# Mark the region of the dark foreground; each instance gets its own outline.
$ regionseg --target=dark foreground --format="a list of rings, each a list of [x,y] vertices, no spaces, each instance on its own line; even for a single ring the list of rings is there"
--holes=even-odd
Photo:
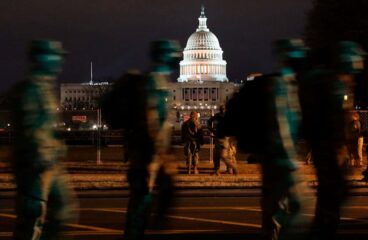
[[[165,227],[159,228],[149,228],[146,239],[159,240],[192,240],[199,239],[220,240],[260,239],[260,221],[259,194],[245,191],[231,192],[219,194],[212,189],[200,192],[182,192],[171,212],[167,215]],[[79,222],[69,226],[66,234],[71,235],[78,240],[103,240],[122,239],[127,203],[127,194],[111,194],[107,192],[94,192],[94,194],[80,194]],[[350,202],[344,208],[341,226],[339,230],[339,239],[359,240],[368,238],[368,215],[367,196],[356,195],[352,197]],[[14,222],[13,200],[11,196],[1,198],[0,213],[0,239],[11,239],[11,232]],[[313,216],[314,197],[311,191],[306,198],[306,206],[303,211],[302,222],[298,228],[300,232],[305,231]]]

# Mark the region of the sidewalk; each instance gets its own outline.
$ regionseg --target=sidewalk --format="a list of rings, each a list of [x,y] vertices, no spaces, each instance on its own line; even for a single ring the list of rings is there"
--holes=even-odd
[[[194,174],[188,175],[185,170],[185,163],[180,159],[171,165],[171,170],[176,172],[174,179],[177,189],[228,189],[259,188],[261,185],[261,174],[259,164],[249,164],[244,161],[238,161],[238,168],[239,174],[236,176],[228,174],[222,174],[219,176],[211,175],[212,171],[212,164],[207,160],[203,160],[199,162],[199,174],[195,175]],[[78,190],[108,190],[127,189],[128,185],[126,179],[126,172],[129,164],[117,162],[103,162],[98,165],[93,161],[87,162],[67,162],[63,163],[68,170],[71,182],[73,187]],[[13,191],[15,186],[12,174],[6,164],[2,164],[0,175],[0,191]],[[313,165],[306,165],[301,162],[299,172],[302,179],[308,185],[314,188],[317,184]],[[352,187],[359,188],[364,188],[368,187],[368,183],[359,181],[362,177],[361,172],[364,170],[361,168],[350,168],[347,177]],[[226,168],[222,163],[221,169],[223,172]]]

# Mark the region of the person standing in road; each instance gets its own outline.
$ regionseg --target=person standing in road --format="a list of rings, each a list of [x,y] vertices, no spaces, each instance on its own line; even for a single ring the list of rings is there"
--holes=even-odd
[[[66,225],[76,218],[74,213],[76,205],[73,192],[69,187],[63,169],[59,163],[60,158],[64,156],[66,149],[63,143],[57,136],[55,127],[58,123],[57,102],[55,91],[56,76],[60,73],[64,57],[66,53],[62,46],[61,42],[50,40],[35,40],[30,43],[29,58],[31,65],[29,74],[26,80],[16,85],[11,91],[12,103],[12,117],[15,137],[12,166],[14,170],[17,187],[16,206],[17,217],[15,227],[14,240],[33,240],[46,239],[50,240],[67,239],[62,233]]]

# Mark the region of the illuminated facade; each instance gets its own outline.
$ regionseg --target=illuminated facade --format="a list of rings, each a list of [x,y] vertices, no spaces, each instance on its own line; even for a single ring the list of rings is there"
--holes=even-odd
[[[226,73],[226,61],[222,58],[223,52],[220,46],[218,38],[209,30],[206,23],[207,19],[204,12],[204,7],[202,7],[199,19],[199,25],[196,31],[189,38],[183,53],[183,59],[180,63],[180,75],[176,83],[170,83],[171,98],[170,100],[175,113],[176,122],[181,122],[188,117],[191,111],[196,111],[200,113],[202,124],[205,124],[206,120],[213,114],[217,112],[220,105],[224,105],[239,87],[239,85],[229,82]]]
[[[60,105],[62,109],[69,110],[81,110],[94,109],[98,108],[97,103],[99,99],[108,89],[111,85],[111,83],[105,82],[95,83],[92,82],[88,83],[62,83],[60,86]]]
[[[223,52],[220,46],[218,39],[208,28],[206,23],[207,19],[204,12],[204,7],[202,7],[201,15],[198,19],[199,21],[199,25],[196,31],[189,38],[183,53],[183,59],[180,63],[180,77],[178,78],[178,82],[198,81],[216,81],[227,82],[228,80],[226,73],[226,61],[223,60]]]

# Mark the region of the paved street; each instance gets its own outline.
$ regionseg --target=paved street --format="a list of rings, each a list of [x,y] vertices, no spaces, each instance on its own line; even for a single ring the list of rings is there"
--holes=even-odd
[[[260,236],[260,210],[259,206],[260,184],[260,170],[258,164],[250,164],[245,161],[244,155],[240,155],[239,162],[240,173],[237,177],[225,174],[219,177],[210,175],[212,166],[208,159],[209,150],[205,145],[203,149],[199,175],[187,175],[185,171],[181,147],[176,147],[175,152],[177,160],[178,173],[176,177],[176,187],[181,189],[178,193],[179,199],[167,217],[167,224],[159,229],[150,228],[147,232],[147,239],[156,240],[208,239],[213,240],[221,239],[234,240],[245,239],[258,240]],[[80,152],[92,154],[84,148],[72,153],[71,160],[64,163],[71,173],[71,179],[74,185],[79,189],[78,193],[80,197],[79,221],[68,228],[67,235],[73,235],[76,240],[111,240],[122,239],[124,226],[128,194],[125,176],[127,165],[118,160],[121,155],[119,148],[104,149],[112,151],[110,160],[105,158],[101,166],[90,160],[92,155],[80,155],[79,161],[75,161]],[[368,224],[368,198],[367,183],[359,182],[361,169],[352,168],[349,175],[350,181],[354,186],[354,193],[348,205],[344,207],[343,219],[339,234],[341,240],[367,239],[368,235],[366,228]],[[11,180],[11,174],[6,171],[0,174],[1,189],[0,194],[0,239],[10,240],[15,217],[13,195],[14,185]],[[304,227],[297,228],[304,231],[313,216],[314,201],[313,188],[308,188],[306,200],[307,205],[303,212]],[[316,186],[313,166],[307,165],[300,161],[302,174],[308,186]],[[11,187],[7,189],[3,188],[7,183]],[[109,156],[106,151],[104,156]]]
[[[229,190],[220,192],[215,190],[202,190],[200,191],[182,191],[178,193],[179,198],[172,210],[167,216],[167,224],[161,229],[150,228],[147,232],[147,239],[159,240],[206,239],[212,240],[223,239],[235,240],[244,239],[259,239],[260,223],[259,192],[243,190]],[[80,193],[79,222],[69,226],[67,234],[72,235],[78,240],[104,240],[121,239],[123,233],[127,202],[127,192],[98,192]],[[339,231],[340,239],[359,240],[368,238],[368,231],[366,227],[368,223],[368,208],[367,204],[368,198],[365,194],[356,194],[344,208],[341,227]],[[14,221],[13,201],[11,196],[1,198],[0,221],[0,239],[11,239],[11,231]],[[305,197],[306,206],[303,212],[303,222],[307,225],[312,220],[314,201],[313,194],[310,190]],[[297,229],[304,230],[304,226]]]

